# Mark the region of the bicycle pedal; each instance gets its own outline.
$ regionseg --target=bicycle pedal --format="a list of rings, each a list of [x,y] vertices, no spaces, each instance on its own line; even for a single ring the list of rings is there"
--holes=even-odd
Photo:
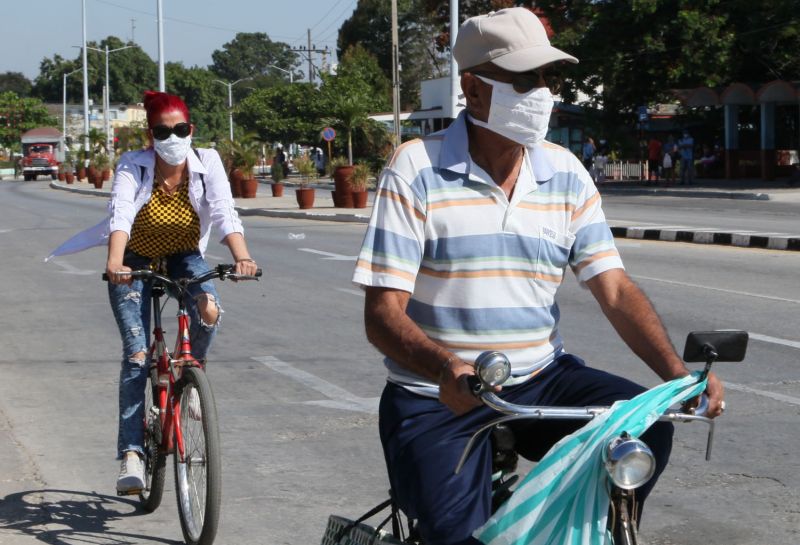
[[[144,490],[142,489],[130,489],[132,490],[122,491],[117,490],[117,496],[126,496],[139,495]]]

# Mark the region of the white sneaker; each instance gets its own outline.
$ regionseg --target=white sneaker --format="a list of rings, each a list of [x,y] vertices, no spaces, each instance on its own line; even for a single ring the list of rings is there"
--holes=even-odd
[[[189,415],[193,420],[200,421],[202,418],[202,410],[201,406],[198,392],[195,388],[191,388],[188,395],[188,409]]]
[[[116,485],[117,491],[121,493],[126,493],[144,489],[144,464],[142,458],[135,452],[128,451],[122,461],[119,474]]]

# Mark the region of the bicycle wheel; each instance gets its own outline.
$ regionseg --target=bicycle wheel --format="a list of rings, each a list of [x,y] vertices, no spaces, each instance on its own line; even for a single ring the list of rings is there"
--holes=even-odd
[[[157,374],[154,367],[149,374],[145,391],[144,420],[145,488],[140,494],[140,499],[143,509],[148,512],[153,512],[159,507],[162,499],[165,481],[166,465],[166,454],[161,447],[161,427],[159,413],[159,408],[156,402],[157,390]]]
[[[175,389],[180,401],[179,427],[183,438],[185,456],[182,462],[177,450],[174,457],[174,464],[179,515],[185,540],[188,545],[210,545],[214,540],[219,520],[221,491],[221,462],[217,415],[213,394],[204,372],[200,368],[186,367]]]

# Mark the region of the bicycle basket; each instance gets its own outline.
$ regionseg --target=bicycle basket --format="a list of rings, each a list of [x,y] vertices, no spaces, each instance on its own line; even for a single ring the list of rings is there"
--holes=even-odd
[[[355,524],[352,520],[334,515],[330,515],[326,529],[320,545],[403,545],[403,543],[390,534],[382,530],[377,530],[368,525],[361,523]]]

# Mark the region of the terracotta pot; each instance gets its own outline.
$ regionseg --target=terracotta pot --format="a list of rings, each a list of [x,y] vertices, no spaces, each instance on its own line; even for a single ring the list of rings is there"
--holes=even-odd
[[[296,195],[296,199],[300,209],[309,209],[313,207],[314,201],[315,192],[314,188],[308,188],[305,187],[301,188],[297,188],[295,191]]]
[[[334,204],[337,207],[352,207],[350,195],[352,191],[351,181],[354,169],[354,165],[347,165],[345,166],[340,166],[335,169],[333,175],[336,194]],[[341,204],[336,204],[337,199]]]
[[[65,173],[64,176],[65,176],[65,180],[67,184],[73,184],[74,182],[74,175],[71,173]]]
[[[233,197],[237,198],[242,196],[242,181],[244,177],[242,173],[239,169],[233,169],[230,174],[229,178]]]
[[[61,181],[65,181],[65,173],[63,172],[59,172],[57,176],[58,180]]]
[[[111,169],[106,169],[102,171],[102,180],[104,181],[108,181],[111,179],[112,171]]]
[[[284,184],[280,183],[273,183],[272,185],[271,183],[272,192],[272,196],[275,197],[282,197],[283,195],[284,188]]]
[[[94,171],[93,173],[89,173],[89,182],[93,184],[96,189],[101,189],[103,186],[103,179],[101,171]]]
[[[86,169],[83,167],[79,167],[77,173],[77,177],[78,181],[83,181],[86,177]]]
[[[334,207],[341,208],[353,208],[353,193],[349,192],[342,194],[335,190],[331,191],[334,204]]]
[[[241,180],[241,198],[255,198],[257,193],[258,181],[254,178],[250,178]]]
[[[354,191],[352,194],[353,208],[366,208],[368,199],[368,192],[365,190],[358,191]]]

